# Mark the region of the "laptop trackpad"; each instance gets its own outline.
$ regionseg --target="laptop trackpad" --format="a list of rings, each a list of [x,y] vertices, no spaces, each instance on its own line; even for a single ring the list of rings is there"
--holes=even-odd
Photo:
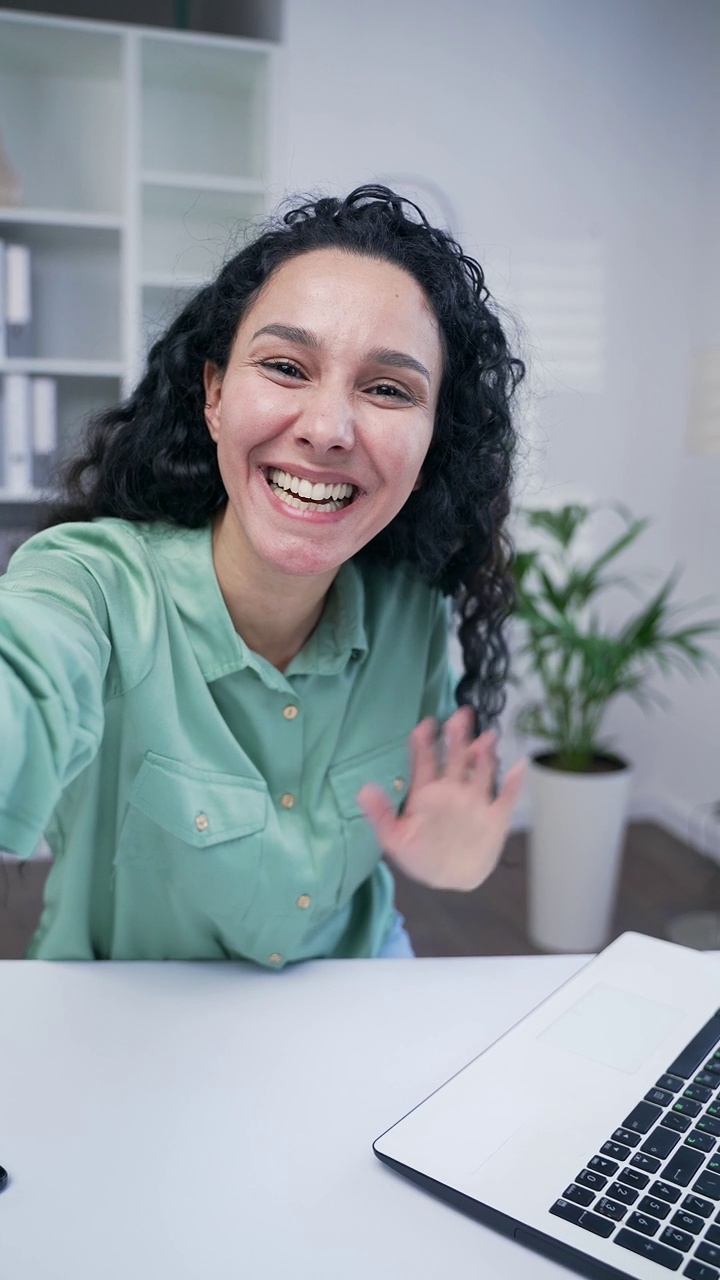
[[[659,1046],[667,1035],[683,1018],[683,1012],[673,1007],[606,984],[598,984],[582,996],[554,1022],[549,1025],[537,1038],[558,1048],[626,1073],[635,1072]]]

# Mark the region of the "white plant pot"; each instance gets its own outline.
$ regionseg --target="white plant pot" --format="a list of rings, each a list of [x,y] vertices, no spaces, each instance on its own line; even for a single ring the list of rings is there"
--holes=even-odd
[[[529,775],[532,809],[532,822],[529,841],[528,928],[530,939],[543,950],[574,953],[597,952],[608,942],[617,889],[632,774],[627,764],[610,772],[572,773],[552,768],[536,759],[530,761]]]

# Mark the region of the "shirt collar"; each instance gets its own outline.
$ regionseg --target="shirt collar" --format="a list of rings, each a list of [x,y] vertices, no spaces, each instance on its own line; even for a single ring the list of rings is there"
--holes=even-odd
[[[266,685],[280,689],[287,689],[287,679],[293,675],[332,675],[341,672],[350,660],[361,657],[367,652],[368,644],[364,623],[365,592],[360,570],[352,560],[342,565],[328,593],[322,616],[311,636],[283,673],[249,648],[235,630],[217,581],[212,554],[212,529],[209,523],[197,530],[161,524],[149,526],[150,540],[161,571],[184,625],[204,678],[208,683],[246,667],[254,669]]]

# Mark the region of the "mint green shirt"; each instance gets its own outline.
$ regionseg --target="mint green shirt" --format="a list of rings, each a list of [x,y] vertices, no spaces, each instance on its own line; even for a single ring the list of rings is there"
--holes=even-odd
[[[367,781],[379,783],[401,804],[408,787],[407,735],[426,714],[446,718],[454,707],[447,656],[448,611],[440,595],[409,572],[346,563],[331,586],[319,625],[283,673],[247,647],[234,629],[215,576],[209,525],[199,530],[103,519],[54,527],[20,547],[0,583],[0,847],[27,857],[44,833],[54,855],[41,922],[27,954],[43,959],[245,959],[273,968],[310,957],[366,957],[378,955],[393,923],[393,878],[355,798]]]

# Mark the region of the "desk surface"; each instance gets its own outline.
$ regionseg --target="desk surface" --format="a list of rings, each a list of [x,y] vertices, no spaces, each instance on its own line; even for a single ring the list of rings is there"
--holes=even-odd
[[[281,1280],[466,1280],[557,1280],[568,1273],[428,1196],[380,1164],[371,1151],[371,1141],[581,967],[585,957],[541,957],[314,962],[273,973],[239,965],[163,963],[59,964],[7,961],[0,964],[0,1159],[13,1179],[0,1198],[0,1274],[3,1280],[99,1280],[203,1280],[220,1276]]]

